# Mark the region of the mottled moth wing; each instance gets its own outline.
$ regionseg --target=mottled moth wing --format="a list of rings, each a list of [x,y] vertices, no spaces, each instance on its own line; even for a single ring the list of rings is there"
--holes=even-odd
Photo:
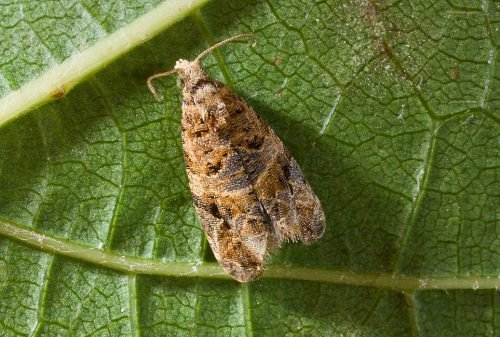
[[[182,133],[184,157],[195,206],[214,255],[227,273],[237,280],[242,282],[254,279],[263,273],[265,257],[285,240],[300,241],[307,244],[322,236],[325,228],[325,218],[318,199],[305,179],[299,167],[279,139],[265,122],[261,120],[251,108],[223,84],[204,76],[184,86]]]

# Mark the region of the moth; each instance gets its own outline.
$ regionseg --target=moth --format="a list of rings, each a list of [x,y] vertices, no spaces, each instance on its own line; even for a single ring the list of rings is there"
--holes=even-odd
[[[325,229],[325,217],[319,200],[304,177],[297,163],[268,125],[257,115],[253,109],[221,82],[211,79],[200,64],[201,59],[215,49],[234,40],[255,37],[250,34],[241,34],[219,42],[201,53],[192,61],[178,60],[173,70],[153,75],[146,82],[156,99],[161,100],[152,84],[152,80],[178,73],[183,90],[182,115],[182,139],[184,160],[194,204],[202,226],[215,257],[226,272],[237,281],[244,282],[255,279],[265,272],[265,259],[285,241],[297,241],[308,244],[321,237]]]

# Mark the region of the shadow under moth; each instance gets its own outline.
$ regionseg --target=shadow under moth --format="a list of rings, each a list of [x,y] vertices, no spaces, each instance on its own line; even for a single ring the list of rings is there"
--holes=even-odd
[[[229,38],[214,45],[197,56],[194,61],[178,60],[173,70],[153,75],[146,81],[156,99],[161,100],[151,82],[155,78],[168,76],[174,73],[179,74],[183,90],[182,115],[182,139],[184,159],[194,204],[206,236],[216,258],[225,271],[237,281],[244,282],[256,279],[265,271],[265,258],[285,241],[300,241],[304,244],[308,244],[322,236],[325,229],[325,218],[319,200],[305,179],[297,163],[268,125],[256,114],[254,110],[222,83],[210,78],[200,64],[201,59],[215,49],[236,39],[256,38],[248,33]]]

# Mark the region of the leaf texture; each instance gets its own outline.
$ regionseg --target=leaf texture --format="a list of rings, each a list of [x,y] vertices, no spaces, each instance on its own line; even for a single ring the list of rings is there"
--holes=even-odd
[[[392,2],[360,1],[214,1],[93,75],[81,80],[74,89],[0,128],[0,336],[498,336],[500,269],[500,177],[499,52],[500,8],[497,2],[440,1]],[[241,286],[224,276],[215,263],[195,215],[182,158],[180,138],[181,94],[173,79],[159,81],[158,88],[166,100],[157,104],[144,83],[150,74],[171,69],[178,58],[191,59],[214,42],[233,35],[252,32],[257,35],[257,46],[231,43],[202,62],[212,76],[230,86],[267,121],[295,157],[324,206],[328,228],[323,238],[310,247],[288,244],[273,257],[264,278]],[[0,6],[0,98],[24,86],[148,12],[159,3],[62,1],[58,2],[3,2]]]

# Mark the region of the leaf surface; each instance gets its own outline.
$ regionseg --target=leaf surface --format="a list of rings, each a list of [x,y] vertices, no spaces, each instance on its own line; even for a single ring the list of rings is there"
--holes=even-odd
[[[158,3],[72,1],[2,4],[0,55],[0,117],[18,108],[6,97],[17,89],[21,99],[35,96],[40,107],[21,109],[13,115],[26,114],[1,126],[0,136],[0,331],[6,336],[498,336],[500,317],[500,239],[500,136],[498,51],[500,20],[498,3],[465,1],[377,2],[228,1],[216,0],[135,49],[115,43],[121,57],[83,74],[78,67],[62,68],[70,58],[97,56],[91,46],[107,41],[115,32],[132,27],[134,20],[152,12]],[[294,155],[323,204],[328,224],[324,237],[312,245],[286,244],[272,259],[264,278],[242,286],[224,275],[211,254],[194,211],[182,158],[180,135],[181,93],[173,78],[154,82],[166,101],[156,103],[144,83],[150,74],[171,69],[178,58],[193,59],[202,50],[225,37],[250,32],[257,34],[257,46],[242,43],[228,44],[202,62],[212,76],[226,83],[261,114]],[[43,91],[44,75],[55,70],[75,77],[73,84],[57,92],[57,81],[46,82],[51,90]],[[132,33],[130,44],[139,44]]]

